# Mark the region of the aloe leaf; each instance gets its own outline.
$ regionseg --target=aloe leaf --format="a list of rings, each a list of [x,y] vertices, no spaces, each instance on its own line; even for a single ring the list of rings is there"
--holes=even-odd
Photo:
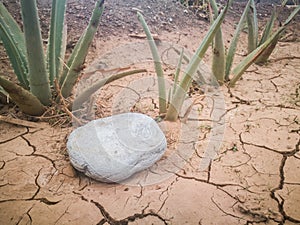
[[[220,27],[215,34],[214,43],[212,46],[213,53],[212,66],[212,72],[216,79],[220,84],[224,83],[225,71],[225,49],[222,32],[221,27]],[[218,8],[216,3],[215,0],[210,0],[210,3],[214,12],[214,21],[217,17],[219,12],[218,13]]]
[[[221,29],[219,29],[216,33],[213,50],[212,70],[212,72],[216,79],[220,84],[223,84],[224,83],[225,73],[225,50],[223,38]]]
[[[66,7],[66,0],[53,0],[52,3],[51,20],[49,38],[48,42],[47,57],[47,61],[49,73],[50,83],[53,84],[54,79],[59,77],[57,76],[59,76],[62,63],[61,59],[64,59],[65,51],[64,45],[65,37],[64,39],[65,28],[64,24]]]
[[[24,29],[25,38],[27,53],[29,68],[29,75],[30,91],[40,100],[42,104],[46,105],[50,105],[51,94],[48,74],[46,68],[45,58],[44,53],[39,20],[37,11],[36,0],[21,0],[21,7]]]
[[[219,13],[219,10],[217,4],[215,0],[210,0],[209,3],[210,1],[210,5],[212,8],[214,15],[211,19],[213,19],[211,21],[215,20],[217,17]]]
[[[210,1],[208,9],[209,15],[209,20],[212,25],[212,21],[213,22],[215,18],[214,19],[214,15],[212,11],[213,11],[212,8],[215,7],[216,7],[217,11],[218,9],[218,8],[215,1],[215,5],[213,7],[212,4],[211,0]]]
[[[175,94],[178,83],[180,73],[182,64],[182,62],[184,55],[184,49],[182,48],[176,69],[174,77],[173,91],[172,92],[169,96],[171,97],[172,96]],[[171,98],[167,101],[170,102]]]
[[[250,8],[247,15],[248,33],[248,54],[252,52],[255,48],[256,50],[258,39],[258,28],[257,13],[254,0],[251,0],[251,3]]]
[[[61,51],[59,59],[60,62],[58,66],[58,73],[56,77],[56,80],[59,81],[62,73],[63,73],[63,69],[65,65],[65,57],[67,42],[67,25],[65,22],[64,26],[62,40],[62,44]]]
[[[98,26],[100,22],[100,18],[103,12],[104,8],[104,0],[98,0],[96,3],[90,20],[88,26],[76,45],[69,59],[67,64],[69,68],[65,68],[65,69],[59,82],[62,84],[61,90],[64,97],[68,97],[71,93],[72,90],[81,71],[82,66],[84,63],[89,47],[91,44],[96,32],[97,32]]]
[[[262,53],[262,54],[259,55],[255,61],[255,64],[261,65],[266,63],[268,60],[268,59],[272,53],[275,48],[277,44],[279,39],[280,39],[280,35],[277,35],[276,38],[274,38],[272,42]]]
[[[234,68],[232,72],[233,78],[230,80],[229,85],[230,87],[234,86],[236,82],[237,82],[248,67],[255,62],[260,55],[278,38],[284,29],[285,28],[281,27],[267,40],[260,46],[253,51],[246,57]]]
[[[17,23],[10,14],[5,7],[1,1],[0,4],[0,38],[2,41],[7,54],[9,58],[15,73],[19,81],[24,88],[29,89],[29,83],[27,78],[28,72],[28,63],[26,57],[26,51],[24,35],[21,31]]]
[[[286,27],[299,12],[300,10],[300,5],[298,5],[289,16],[286,20],[283,25],[283,27]]]
[[[258,45],[259,47],[262,44],[271,36],[274,25],[275,20],[277,17],[277,13],[275,7],[272,12],[271,18],[268,21],[263,32],[261,39]]]
[[[82,35],[77,42],[72,52],[63,68],[63,70],[58,80],[59,80],[59,86],[63,86],[63,85],[66,80],[66,78],[69,72],[71,66],[74,61],[75,57],[77,57],[77,55],[82,44],[83,38],[84,35]]]
[[[225,71],[225,79],[228,80],[234,57],[236,50],[237,45],[239,37],[244,25],[244,23],[250,7],[251,5],[251,1],[253,0],[248,0],[248,2],[239,21],[238,25],[236,29],[231,43],[227,53]]]
[[[226,13],[230,4],[231,4],[231,1],[228,1],[228,2],[223,10],[216,19],[211,26],[208,32],[204,38],[196,52],[193,56],[184,73],[183,79],[181,80],[180,84],[175,93],[173,97],[170,105],[167,112],[166,116],[166,120],[171,121],[176,121],[178,117],[180,110],[182,107],[186,93],[192,82],[193,77],[200,63],[212,41],[217,31],[220,27],[224,19]]]
[[[205,79],[203,79],[203,76],[201,71],[200,70],[197,70],[196,73],[198,75],[197,80],[198,78],[200,82],[205,83],[206,83]],[[183,59],[188,65],[190,61],[190,57],[185,54],[184,53],[183,51],[182,55],[183,53]],[[178,49],[174,47],[171,48],[178,54],[179,57],[181,55],[181,51]],[[176,85],[176,89],[180,86],[178,85],[180,84]],[[199,67],[197,68],[199,69]]]
[[[268,59],[272,53],[275,48],[277,44],[279,39],[280,39],[280,35],[279,35],[274,38],[272,42],[264,51],[257,59],[255,62],[257,64],[262,64],[266,63]],[[290,15],[287,20],[286,20],[282,26],[283,30],[279,33],[282,34],[286,27],[292,20],[297,14],[300,10],[300,6],[298,6]]]
[[[91,95],[103,86],[112,82],[118,79],[125,77],[129,75],[145,72],[147,72],[147,70],[143,69],[136,69],[138,70],[134,70],[112,75],[106,78],[104,78],[95,83],[90,87],[84,90],[75,98],[73,106],[73,110],[75,110],[79,108],[84,102],[88,100]]]
[[[150,31],[148,27],[144,18],[140,12],[137,12],[138,19],[140,22],[142,26],[147,37],[148,41],[150,47],[154,62],[156,74],[157,74],[158,81],[159,95],[159,113],[162,114],[166,113],[166,94],[164,77],[163,72],[162,65],[159,54],[158,53],[157,47]]]
[[[41,103],[38,98],[31,93],[25,89],[14,83],[6,79],[2,76],[0,76],[0,85],[9,95],[13,102],[15,102],[17,106],[18,105],[22,112],[26,113],[26,114],[34,116],[38,116],[42,115],[45,111],[45,108]]]

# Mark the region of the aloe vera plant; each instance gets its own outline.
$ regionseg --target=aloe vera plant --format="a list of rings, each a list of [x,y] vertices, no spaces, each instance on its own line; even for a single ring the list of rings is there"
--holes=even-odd
[[[280,34],[276,36],[264,51],[256,60],[255,63],[258,64],[263,64],[267,62],[269,58],[276,46],[279,40],[282,33],[283,33],[287,26],[298,13],[299,13],[300,9],[300,5],[298,5],[292,12],[288,18],[279,28],[275,33],[272,32],[277,15],[276,8],[274,9],[271,17],[267,24],[262,37],[258,45],[258,47],[268,40],[268,38],[271,38],[271,36],[279,31],[280,31]]]
[[[266,58],[270,57],[269,56],[272,52],[280,36],[285,29],[287,25],[291,22],[294,17],[300,10],[300,6],[298,6],[290,15],[283,24],[282,26],[278,28],[276,32],[275,32],[265,41],[253,51],[245,58],[242,61],[232,72],[232,78],[229,83],[230,86],[234,86],[237,81],[241,77],[243,73],[249,66],[255,62],[257,62],[257,59],[262,56]]]
[[[218,16],[211,26],[208,32],[201,43],[196,52],[191,59],[186,69],[183,73],[183,76],[179,84],[171,98],[169,106],[166,112],[165,119],[169,121],[175,121],[177,120],[185,98],[188,90],[192,82],[194,74],[196,73],[197,69],[213,39],[216,33],[220,27],[231,2],[229,0],[225,7],[222,11]],[[157,58],[158,55],[156,47],[148,27],[145,24],[142,14],[138,12],[138,17],[140,21],[147,36],[155,64],[156,66],[156,62],[160,62],[160,58]],[[162,79],[160,68],[155,67],[158,78],[158,83],[162,82],[163,78]],[[159,88],[159,93],[166,91],[160,88],[164,85],[160,83]],[[163,95],[166,96],[166,94]]]
[[[265,43],[273,34],[274,24],[278,14],[277,11],[277,7],[274,7],[272,14],[266,25],[261,38],[259,42],[258,39],[258,26],[256,9],[255,5],[254,0],[251,0],[251,6],[247,16],[248,32],[248,52],[249,54],[255,49],[259,47]],[[256,58],[255,63],[258,64],[262,64],[266,63],[276,46],[280,38],[280,35],[275,35],[276,38],[273,38],[272,41],[264,51]],[[299,5],[290,15],[286,22],[278,29],[281,30],[282,26],[284,29],[280,32],[282,33],[291,20],[296,16],[299,11]],[[279,7],[285,7],[287,1],[283,1],[281,6]]]
[[[234,58],[239,38],[242,31],[249,12],[251,7],[255,2],[252,0],[248,0],[248,2],[239,21],[234,33],[232,40],[228,49],[227,53],[225,55],[225,47],[222,35],[222,31],[220,27],[216,34],[213,44],[212,72],[219,84],[223,84],[230,79],[229,78]],[[217,4],[215,0],[210,0],[210,5],[215,16],[210,16],[212,22],[219,14],[219,10]],[[254,33],[256,28],[253,28]],[[255,12],[254,8],[253,10],[254,14]],[[255,21],[252,23],[255,24]]]
[[[280,35],[284,30],[285,28],[299,11],[300,9],[300,5],[294,10],[286,21],[275,33],[272,33],[273,28],[276,17],[275,10],[273,13],[270,20],[269,20],[263,33],[260,41],[258,41],[258,27],[257,14],[254,0],[248,0],[247,4],[240,19],[234,34],[227,53],[225,57],[225,72],[222,71],[223,67],[222,55],[218,53],[222,53],[224,48],[224,44],[222,40],[221,32],[216,34],[215,40],[213,48],[213,58],[212,69],[213,73],[221,85],[225,81],[229,81],[229,85],[233,86],[242,75],[248,67],[254,63],[262,63],[266,62],[268,58],[274,49],[280,37]],[[232,69],[232,66],[240,34],[244,26],[246,20],[247,21],[248,27],[248,56],[238,63],[236,67]],[[215,0],[210,0],[210,4],[213,10],[215,15],[218,11]],[[211,17],[212,21],[215,18]]]
[[[51,102],[54,80],[57,80],[60,85],[61,91],[64,98],[70,96],[71,92],[80,73],[91,43],[97,30],[104,7],[104,0],[97,0],[93,11],[92,16],[86,29],[83,33],[66,63],[64,63],[66,46],[66,29],[65,18],[66,4],[67,0],[53,0],[52,2],[50,30],[48,40],[47,52],[45,54],[41,34],[41,30],[39,22],[36,0],[20,0],[24,33],[22,32],[17,23],[6,9],[2,2],[0,2],[0,38],[4,46],[20,85],[8,80],[2,73],[0,76],[0,91],[6,93],[19,107],[23,112],[32,115],[41,115],[45,109]],[[133,71],[122,75],[118,74],[111,76],[108,81],[117,79],[129,74],[136,73],[140,71]]]

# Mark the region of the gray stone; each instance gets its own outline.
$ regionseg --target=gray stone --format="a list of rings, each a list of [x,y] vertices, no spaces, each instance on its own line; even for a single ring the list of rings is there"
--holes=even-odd
[[[164,153],[167,145],[166,139],[159,127],[153,119],[143,114],[135,113],[125,113],[91,121],[85,125],[74,130],[68,138],[67,147],[71,163],[78,170],[83,172],[88,176],[97,180],[110,183],[123,181],[132,175],[149,167],[159,160]]]

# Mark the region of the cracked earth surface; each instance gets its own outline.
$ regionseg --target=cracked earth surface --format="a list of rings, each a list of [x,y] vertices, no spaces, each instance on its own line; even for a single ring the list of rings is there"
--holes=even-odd
[[[199,119],[203,119],[198,140],[185,146],[193,153],[182,167],[166,179],[151,185],[104,184],[90,179],[74,170],[70,164],[65,147],[66,137],[73,128],[57,128],[41,122],[36,128],[23,127],[1,122],[0,145],[0,224],[8,225],[13,224],[109,224],[113,225],[130,224],[254,224],[300,224],[300,136],[300,114],[300,67],[299,58],[275,60],[287,56],[299,56],[300,49],[299,42],[281,42],[267,66],[251,66],[234,88],[220,87],[225,99],[225,130],[222,145],[215,159],[211,161],[207,169],[201,171],[198,166],[205,154],[205,150],[208,143],[209,123],[204,114]],[[160,39],[170,42],[175,41],[193,52],[203,34],[201,27],[196,26],[178,30],[174,32],[164,31],[159,32]],[[112,37],[104,41],[97,39],[94,45],[95,58],[117,45],[137,41],[125,35]],[[103,116],[109,116],[111,112],[109,105],[111,96],[122,85],[132,80],[128,78],[122,81],[117,81],[110,86],[103,88],[100,97],[107,100],[99,108]],[[150,114],[154,113],[153,107],[146,108],[157,100],[149,99],[137,110]],[[230,39],[230,34],[233,28],[226,21],[228,28],[225,33],[225,38]],[[167,134],[169,147],[172,146],[172,135]],[[247,46],[242,41],[241,46]],[[208,64],[210,57],[206,57]]]

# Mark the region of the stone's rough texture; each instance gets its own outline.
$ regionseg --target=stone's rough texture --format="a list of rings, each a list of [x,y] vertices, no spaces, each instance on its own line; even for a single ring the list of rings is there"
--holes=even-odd
[[[67,146],[68,151],[72,165],[78,170],[83,172],[90,177],[103,182],[119,182],[128,178],[132,175],[149,167],[159,160],[165,151],[167,144],[165,136],[153,119],[143,114],[133,113],[125,113],[92,121],[85,125],[74,130],[69,136]]]

